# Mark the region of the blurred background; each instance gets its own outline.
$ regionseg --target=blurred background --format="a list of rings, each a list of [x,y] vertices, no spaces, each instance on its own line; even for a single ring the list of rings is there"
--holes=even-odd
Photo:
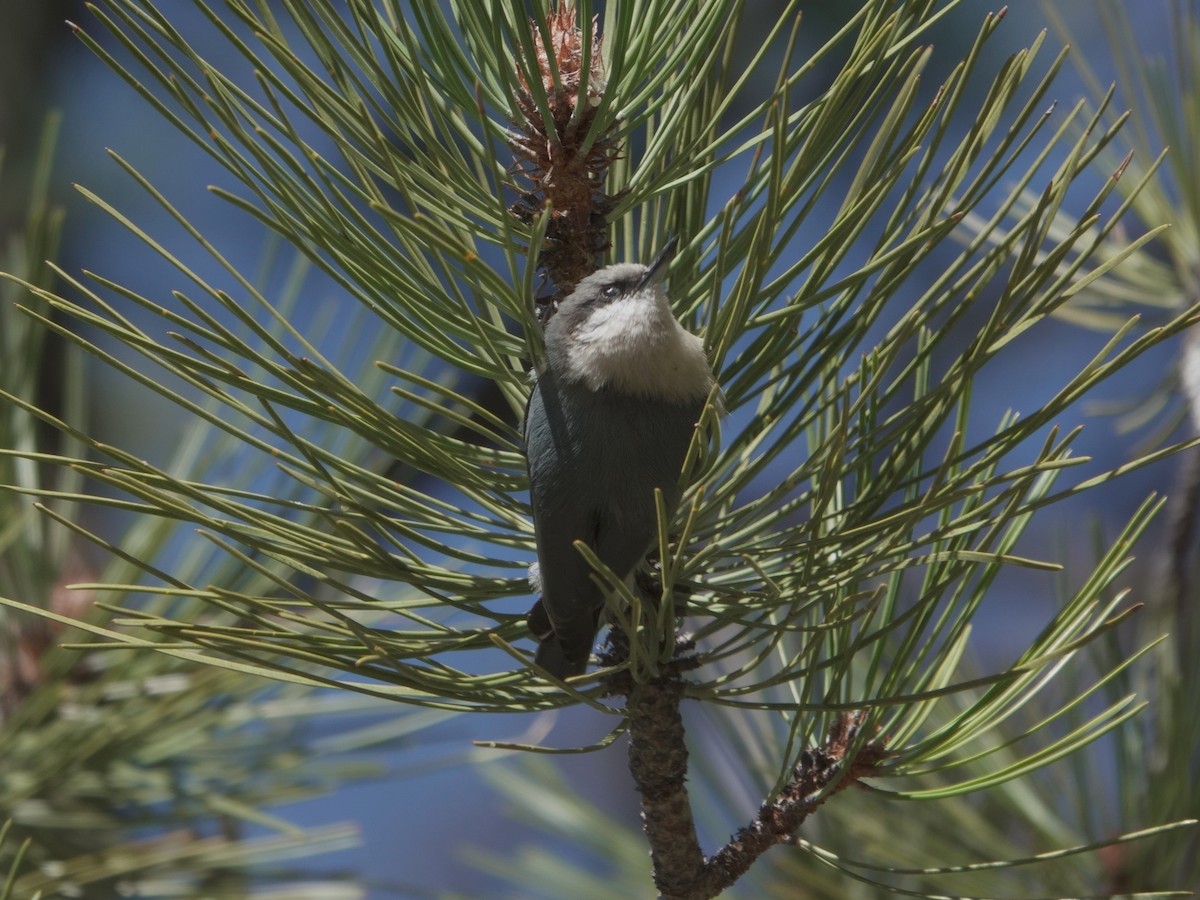
[[[84,4],[65,0],[0,0],[0,141],[7,149],[7,192],[0,199],[0,222],[6,231],[18,226],[24,202],[19,190],[35,167],[39,132],[50,109],[64,116],[53,169],[52,199],[67,211],[59,262],[67,272],[93,271],[153,298],[179,288],[178,274],[72,187],[83,184],[164,241],[179,239],[174,253],[201,268],[212,262],[173,226],[158,223],[164,213],[108,157],[110,147],[141,171],[243,272],[259,272],[272,245],[257,223],[207,192],[208,185],[227,183],[228,175],[177,132],[72,36],[69,20],[100,34]],[[489,781],[490,768],[509,764],[498,752],[472,748],[471,741],[528,739],[549,731],[548,741],[565,745],[598,739],[610,726],[588,711],[579,709],[537,717],[474,716],[453,718],[413,738],[360,754],[380,771],[314,799],[271,811],[305,827],[352,819],[362,832],[358,846],[296,862],[315,871],[354,871],[368,884],[370,896],[432,896],[447,891],[469,896],[518,896],[470,861],[473,847],[504,857],[529,844],[545,845],[586,865],[601,865],[564,842],[511,820],[511,806]],[[1093,527],[1112,538],[1150,492],[1170,492],[1179,464],[1171,459],[1056,507],[1034,523],[1026,541],[1055,548],[1050,557],[1087,566],[1095,545]],[[168,460],[184,427],[179,409],[108,368],[89,362],[86,375],[88,413],[94,435],[151,460]],[[1024,357],[1008,356],[1008,368],[976,387],[974,403],[980,421],[995,421],[1007,410],[1027,408],[1094,354],[1104,335],[1057,321],[1024,342]],[[1124,430],[1110,409],[1137,403],[1157,391],[1170,376],[1178,347],[1164,346],[1106,385],[1107,395],[1091,397],[1063,427],[1087,426],[1075,450],[1110,468],[1151,438],[1149,427]],[[1017,571],[1001,578],[974,645],[982,663],[1008,660],[1045,622],[1056,597],[1047,576]],[[597,806],[628,827],[637,827],[639,813],[621,747],[555,761]],[[995,4],[969,0],[944,19],[930,38],[936,53],[923,85],[930,92],[976,35],[978,23]],[[1118,78],[1090,5],[1063,1],[1051,5],[1069,24],[1079,53],[1104,81]],[[988,48],[987,72],[1048,27],[1045,6],[1017,1]],[[236,69],[245,64],[192,5],[181,0],[162,7],[209,60]],[[1164,0],[1138,0],[1129,41],[1153,55],[1164,45],[1171,6]],[[299,323],[335,320],[342,298],[335,285],[311,274]],[[845,3],[813,3],[807,9],[801,40],[816,48],[843,22]],[[1056,80],[1050,97],[1068,110],[1088,89],[1069,65]],[[316,719],[305,728],[318,739],[362,723]],[[63,375],[50,351],[41,374],[48,398]],[[113,515],[90,523],[116,539],[129,522]],[[748,796],[748,808],[710,827],[718,840],[754,808]],[[1142,549],[1148,556],[1162,540],[1162,516]],[[285,266],[266,271],[266,284],[283,283]],[[756,47],[753,20],[744,31],[746,54]],[[823,74],[813,72],[809,90],[819,91]],[[729,173],[730,192],[739,175]]]

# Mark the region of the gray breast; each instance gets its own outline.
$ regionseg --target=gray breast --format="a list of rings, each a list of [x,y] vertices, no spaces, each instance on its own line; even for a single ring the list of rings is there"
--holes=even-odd
[[[545,502],[555,505],[569,496],[573,502],[606,509],[621,517],[645,518],[647,508],[653,516],[653,487],[662,487],[670,510],[677,501],[680,471],[698,419],[703,408],[703,401],[683,404],[637,397],[606,389],[595,391],[559,378],[549,370],[540,377],[530,401],[526,429],[531,478]]]

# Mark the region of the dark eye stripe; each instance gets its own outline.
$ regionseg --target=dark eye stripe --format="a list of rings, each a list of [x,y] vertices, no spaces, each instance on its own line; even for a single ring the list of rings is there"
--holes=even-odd
[[[640,283],[638,278],[624,278],[599,285],[583,302],[583,306],[590,306],[596,304],[606,305],[632,293]]]

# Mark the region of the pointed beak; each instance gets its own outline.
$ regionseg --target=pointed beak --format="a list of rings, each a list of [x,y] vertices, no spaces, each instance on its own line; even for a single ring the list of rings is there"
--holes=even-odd
[[[638,285],[637,290],[640,291],[648,285],[661,283],[667,272],[668,264],[675,254],[678,244],[678,236],[672,236],[662,250],[650,265]]]

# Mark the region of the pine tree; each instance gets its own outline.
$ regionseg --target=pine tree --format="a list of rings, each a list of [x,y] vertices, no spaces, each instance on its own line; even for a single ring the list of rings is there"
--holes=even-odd
[[[989,422],[970,402],[977,380],[1161,232],[1157,221],[1135,236],[1114,232],[1154,165],[1130,186],[1125,159],[1082,201],[1083,176],[1119,139],[1106,96],[1095,110],[1045,111],[1064,52],[1043,63],[1043,39],[992,67],[987,51],[1004,15],[985,16],[974,42],[932,92],[920,80],[940,49],[922,43],[955,2],[868,0],[820,47],[804,49],[799,2],[781,3],[748,62],[735,53],[752,4],[711,0],[607,4],[602,23],[590,3],[405,5],[391,0],[229,0],[199,7],[249,66],[213,67],[152,0],[101,0],[79,38],[227,172],[213,193],[258,220],[338,286],[355,308],[341,352],[297,326],[296,311],[259,287],[129,162],[113,158],[211,258],[219,278],[198,270],[95,193],[82,191],[180,273],[172,297],[146,297],[99,274],[59,272],[63,291],[27,286],[55,310],[139,354],[135,364],[34,308],[32,316],[219,431],[240,456],[276,465],[269,485],[170,472],[40,412],[84,448],[62,462],[102,487],[78,498],[193,528],[248,579],[234,588],[129,552],[143,579],[91,587],[124,596],[114,626],[85,625],[104,643],[156,648],[191,661],[452,712],[530,713],[584,704],[613,724],[600,751],[626,733],[658,890],[665,897],[713,897],[739,880],[763,854],[834,809],[863,809],[900,842],[911,810],[976,795],[1015,808],[1016,784],[1125,724],[1146,702],[1126,693],[1092,706],[1153,644],[1149,640],[1089,671],[1089,647],[1110,637],[1136,608],[1121,578],[1160,501],[1148,499],[1023,651],[996,671],[976,671],[967,653],[973,622],[1005,568],[1057,569],[1057,560],[1023,555],[1018,542],[1038,512],[1187,446],[1159,447],[1106,472],[1089,469],[1057,422],[1092,389],[1195,321],[1196,307],[1185,303],[1149,329],[1124,321],[1088,364],[1051,387],[1044,400]],[[534,556],[520,424],[532,367],[541,365],[540,323],[578,280],[607,260],[645,260],[673,234],[681,244],[669,278],[675,311],[704,341],[724,398],[712,397],[689,456],[685,497],[675,518],[660,517],[658,549],[633,591],[598,564],[596,575],[611,587],[608,640],[590,674],[563,684],[530,668],[526,567]],[[706,854],[695,830],[683,701],[734,734],[762,808],[725,846]],[[955,873],[963,863],[868,859],[802,842],[806,856],[854,878],[897,886]],[[1003,858],[1002,828],[994,843],[963,841],[986,860]],[[983,829],[987,804],[946,807]],[[197,621],[178,612],[185,601],[229,614]],[[1054,686],[1054,698],[1035,722],[1010,730]],[[973,877],[1025,859],[969,866]],[[1117,842],[1177,827],[1163,820]],[[39,415],[29,400],[6,393],[13,406]],[[928,841],[921,860],[953,837]]]

